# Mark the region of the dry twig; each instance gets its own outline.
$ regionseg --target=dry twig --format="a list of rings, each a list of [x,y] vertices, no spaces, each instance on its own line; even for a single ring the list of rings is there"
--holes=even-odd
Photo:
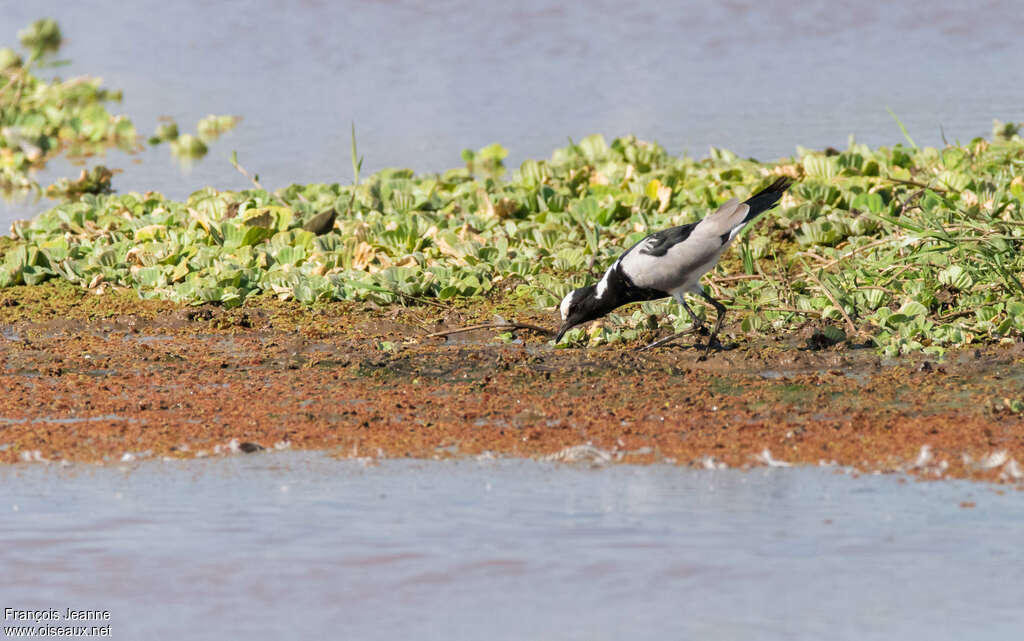
[[[820,269],[828,269],[859,252],[864,250],[883,245],[893,242],[893,239],[887,237],[855,248],[839,257],[832,260],[823,265],[820,266]]]
[[[917,187],[923,189],[928,189],[936,192],[945,193],[945,189],[938,187],[931,186],[926,184],[911,180],[906,180],[889,177],[884,177],[885,180],[895,183],[900,184]]]
[[[525,323],[510,322],[504,323],[486,323],[432,333],[424,336],[424,338],[441,337],[466,332],[484,329],[525,329],[548,335],[555,334],[551,330],[534,325]]]

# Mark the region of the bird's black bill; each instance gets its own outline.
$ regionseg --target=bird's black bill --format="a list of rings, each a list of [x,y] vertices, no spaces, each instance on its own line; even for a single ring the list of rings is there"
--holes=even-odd
[[[564,323],[558,331],[556,337],[554,341],[556,345],[561,340],[563,336],[567,331],[573,327],[573,325],[568,323]]]

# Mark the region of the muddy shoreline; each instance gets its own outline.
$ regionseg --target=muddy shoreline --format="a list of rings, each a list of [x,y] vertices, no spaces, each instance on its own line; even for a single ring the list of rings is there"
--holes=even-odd
[[[835,463],[868,472],[906,471],[923,478],[963,477],[1016,482],[1024,456],[1024,418],[1005,403],[1024,394],[1024,345],[1017,343],[951,352],[942,362],[919,355],[884,362],[875,351],[842,345],[812,350],[811,329],[799,336],[735,337],[738,346],[701,363],[692,342],[639,355],[624,345],[585,349],[553,349],[544,337],[528,331],[515,332],[513,343],[502,343],[493,329],[425,339],[429,332],[492,319],[496,306],[391,308],[345,303],[310,308],[266,298],[241,308],[189,307],[138,300],[133,292],[108,292],[101,296],[58,285],[7,290],[0,299],[0,356],[5,392],[0,400],[0,462],[55,461],[112,462],[125,458],[202,456],[278,447],[325,449],[343,457],[438,457],[491,455],[628,463],[670,462],[698,466]],[[515,319],[548,327],[554,319],[533,311]]]

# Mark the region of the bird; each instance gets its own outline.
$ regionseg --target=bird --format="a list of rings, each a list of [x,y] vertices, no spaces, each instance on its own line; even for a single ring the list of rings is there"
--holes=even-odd
[[[561,301],[559,309],[563,322],[555,338],[556,345],[570,328],[601,317],[619,307],[630,303],[672,297],[686,310],[693,322],[692,328],[658,340],[642,348],[646,350],[663,345],[692,332],[704,333],[703,325],[686,302],[684,295],[688,293],[699,295],[716,309],[717,319],[701,359],[705,359],[716,341],[727,309],[706,292],[698,280],[712,269],[745,225],[762,213],[773,208],[793,182],[790,178],[783,176],[741,203],[733,197],[700,221],[655,232],[640,240],[617,258],[607,270],[599,282],[569,292]]]

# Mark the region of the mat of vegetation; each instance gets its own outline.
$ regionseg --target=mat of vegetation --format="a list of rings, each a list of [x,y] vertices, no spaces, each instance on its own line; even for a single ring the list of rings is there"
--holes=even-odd
[[[410,169],[385,169],[360,182],[353,139],[354,184],[293,185],[276,191],[202,189],[181,202],[157,194],[87,195],[14,225],[1,250],[0,287],[60,278],[88,288],[131,287],[143,298],[237,306],[256,293],[270,293],[304,302],[362,299],[383,303],[427,304],[457,297],[486,297],[497,287],[531,308],[551,308],[570,289],[594,280],[616,255],[651,231],[699,219],[729,197],[743,198],[781,173],[799,179],[777,208],[756,221],[706,281],[715,296],[731,302],[740,332],[786,331],[812,319],[824,323],[828,341],[871,339],[886,354],[923,350],[935,352],[972,343],[1019,340],[1024,330],[1022,271],[1024,143],[1014,125],[997,124],[993,136],[939,149],[900,144],[873,149],[852,140],[845,151],[798,149],[797,156],[766,164],[714,148],[705,160],[672,156],[659,145],[624,136],[608,143],[598,134],[556,150],[548,160],[528,160],[510,174],[504,167],[505,149],[496,144],[464,155],[465,165],[442,173],[417,175]],[[690,322],[671,302],[659,301],[621,309],[602,325],[570,332],[567,345],[630,341],[660,318],[682,329]]]
[[[44,17],[18,32],[21,52],[9,47],[0,48],[0,194],[28,191],[43,192],[50,198],[75,200],[84,194],[109,193],[114,172],[102,165],[83,170],[77,179],[62,178],[42,190],[34,174],[56,156],[63,154],[83,165],[86,158],[102,155],[111,147],[130,152],[139,150],[137,129],[127,116],[110,113],[108,105],[122,101],[122,91],[103,88],[99,77],[82,76],[63,80],[58,77],[46,81],[41,75],[65,66],[68,61],[53,59],[64,40],[57,21]],[[176,122],[166,119],[149,139],[150,144],[170,143],[171,154],[183,159],[197,158],[207,153],[207,144],[238,123],[239,117],[209,115],[198,122],[196,135],[179,133]]]
[[[38,73],[63,64],[50,58],[62,44],[62,33],[53,19],[41,19],[17,33],[26,58],[10,47],[0,48],[0,190],[40,189],[31,172],[44,166],[48,160],[63,152],[78,158],[100,153],[108,147],[134,148],[137,130],[127,117],[110,114],[106,104],[121,101],[121,92],[102,88],[100,78],[78,77],[66,80],[44,81]],[[53,195],[109,191],[111,172],[103,167],[97,167],[74,182],[66,180],[48,190]]]

